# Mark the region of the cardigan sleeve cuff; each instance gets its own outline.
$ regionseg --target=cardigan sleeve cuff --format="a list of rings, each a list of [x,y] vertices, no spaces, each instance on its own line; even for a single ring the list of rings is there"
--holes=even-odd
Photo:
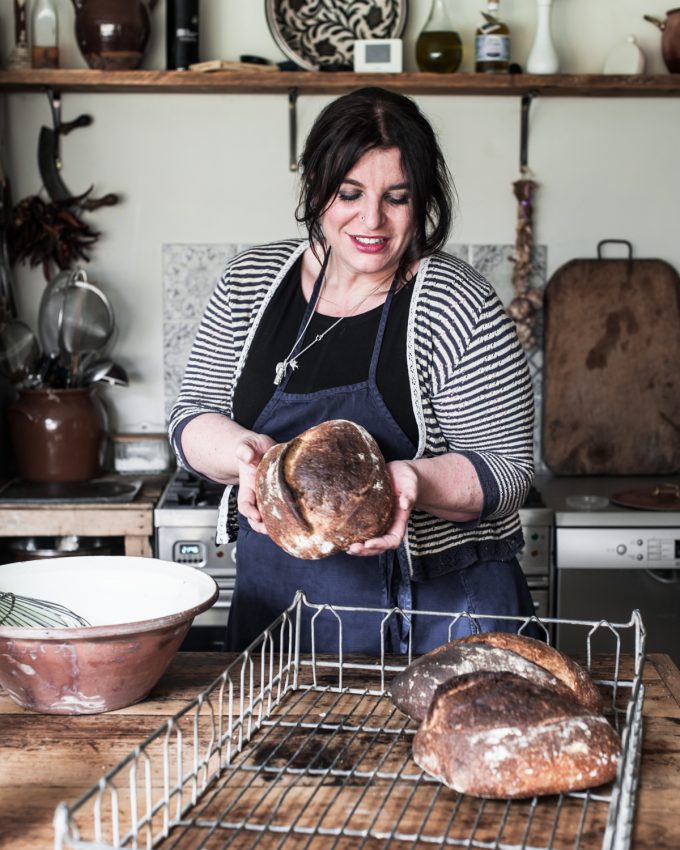
[[[171,435],[170,440],[178,460],[183,467],[193,474],[200,478],[208,481],[212,480],[207,476],[197,471],[188,461],[181,445],[181,440],[183,432],[187,425],[194,419],[202,414],[198,411],[197,413],[189,415],[178,423]]]
[[[479,514],[477,518],[467,523],[459,524],[461,528],[476,528],[482,520],[494,513],[497,509],[500,502],[500,490],[497,482],[488,465],[477,452],[463,450],[456,453],[465,457],[471,462],[477,473],[483,495],[483,503]]]

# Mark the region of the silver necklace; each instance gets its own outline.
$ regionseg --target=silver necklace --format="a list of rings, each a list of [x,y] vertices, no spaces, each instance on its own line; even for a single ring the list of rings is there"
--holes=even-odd
[[[368,293],[347,313],[341,316],[323,332],[315,336],[313,340],[293,357],[292,356],[295,349],[304,336],[315,312],[316,304],[321,298],[321,293],[327,281],[325,277],[316,303],[289,353],[283,360],[276,364],[274,383],[278,387],[283,380],[288,369],[294,370],[298,368],[298,361],[300,357],[320,341],[344,319],[353,315],[362,305],[369,298],[377,293],[384,286],[383,281]]]

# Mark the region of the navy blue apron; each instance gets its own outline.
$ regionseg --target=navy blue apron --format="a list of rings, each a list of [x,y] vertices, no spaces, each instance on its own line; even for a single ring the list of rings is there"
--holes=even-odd
[[[264,534],[256,533],[239,513],[236,581],[227,627],[226,650],[241,651],[260,635],[292,602],[297,591],[302,589],[311,603],[368,608],[399,608],[426,611],[517,614],[528,616],[534,611],[526,581],[516,560],[501,562],[485,562],[423,582],[411,582],[404,566],[405,560],[392,551],[371,557],[355,557],[342,552],[317,560],[302,560],[289,555]],[[267,434],[278,442],[286,442],[312,426],[333,419],[348,419],[362,426],[375,438],[386,460],[412,459],[417,451],[389,411],[376,385],[377,367],[387,320],[396,286],[396,276],[383,306],[367,381],[300,394],[285,392],[292,370],[288,372],[253,425],[253,431]],[[406,652],[410,633],[412,652],[420,654],[454,637],[470,634],[474,629],[467,618],[462,618],[451,631],[448,619],[423,616],[408,622],[392,616],[386,630],[386,652]],[[360,612],[342,612],[343,651],[380,655],[382,615]],[[313,611],[304,608],[300,651],[310,652],[312,627],[316,652],[338,652],[339,613],[325,610],[310,622]],[[316,304],[324,277],[322,268],[301,323],[302,330]],[[486,621],[483,630],[511,630],[509,623]],[[300,339],[292,357],[304,344]]]

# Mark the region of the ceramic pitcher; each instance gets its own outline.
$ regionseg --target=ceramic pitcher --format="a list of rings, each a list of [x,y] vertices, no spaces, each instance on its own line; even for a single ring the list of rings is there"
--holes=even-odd
[[[660,20],[654,16],[648,15],[643,15],[644,19],[656,25],[662,32],[662,57],[667,68],[670,73],[680,73],[680,8],[675,8],[668,11],[664,20]]]
[[[151,33],[151,11],[156,4],[156,0],[72,0],[75,10],[75,33],[78,46],[89,67],[102,70],[129,70],[138,68],[142,61]]]

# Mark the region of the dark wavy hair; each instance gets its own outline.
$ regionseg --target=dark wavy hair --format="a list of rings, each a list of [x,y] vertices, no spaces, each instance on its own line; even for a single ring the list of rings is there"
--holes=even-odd
[[[401,278],[406,281],[405,271],[414,261],[439,249],[445,244],[452,223],[455,189],[433,128],[413,100],[399,93],[377,87],[364,87],[338,98],[324,108],[309,131],[300,160],[302,180],[295,220],[305,225],[311,242],[326,246],[320,223],[323,214],[334,200],[344,178],[365,153],[373,149],[396,148],[400,151],[402,166],[410,187],[414,230],[411,243],[400,263]]]

